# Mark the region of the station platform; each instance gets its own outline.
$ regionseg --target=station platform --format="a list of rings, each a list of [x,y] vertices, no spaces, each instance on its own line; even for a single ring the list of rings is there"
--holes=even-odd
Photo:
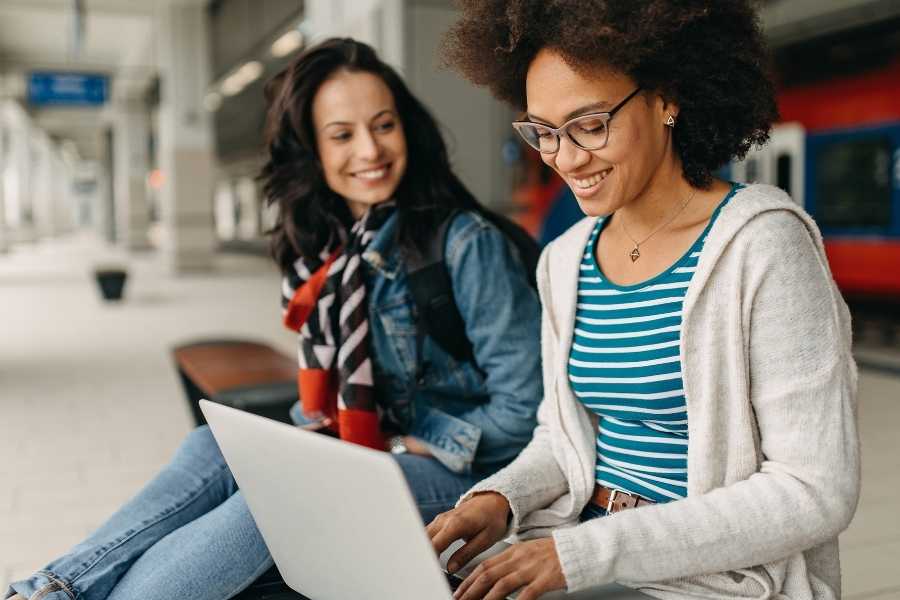
[[[295,335],[281,327],[278,272],[269,259],[245,254],[219,256],[213,272],[177,276],[169,275],[157,254],[122,255],[88,236],[75,236],[60,240],[16,247],[12,253],[0,256],[0,530],[0,592],[9,582],[39,568],[93,530],[164,465],[191,426],[190,414],[170,356],[171,347],[183,341],[206,337],[251,337],[294,355]],[[900,455],[897,441],[900,430],[900,350],[863,342],[860,346],[860,422],[863,445],[863,494],[856,518],[841,540],[845,600],[900,598],[900,521],[896,514],[900,482]],[[127,263],[129,274],[123,302],[103,303],[90,273],[96,265]]]

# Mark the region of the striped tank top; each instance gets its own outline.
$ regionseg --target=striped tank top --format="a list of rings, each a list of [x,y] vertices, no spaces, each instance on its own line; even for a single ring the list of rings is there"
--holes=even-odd
[[[621,286],[606,280],[595,259],[596,243],[607,219],[599,218],[587,243],[580,268],[574,335],[568,363],[568,376],[574,395],[599,418],[595,469],[596,481],[606,487],[634,493],[660,503],[687,496],[687,475],[688,419],[681,372],[680,347],[683,301],[698,262],[707,235],[720,211],[738,188],[734,186],[714,211],[706,228],[685,254],[664,272],[640,284]],[[584,518],[597,516],[588,505]]]

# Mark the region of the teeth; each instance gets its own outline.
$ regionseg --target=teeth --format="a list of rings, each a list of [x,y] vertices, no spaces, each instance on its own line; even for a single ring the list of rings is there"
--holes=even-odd
[[[576,186],[582,189],[586,189],[591,187],[606,178],[606,177],[611,171],[611,169],[607,169],[607,170],[584,179],[580,179],[574,178],[573,180]]]
[[[378,169],[359,172],[353,175],[360,178],[373,180],[381,178],[385,176],[387,172],[387,168],[382,168]]]

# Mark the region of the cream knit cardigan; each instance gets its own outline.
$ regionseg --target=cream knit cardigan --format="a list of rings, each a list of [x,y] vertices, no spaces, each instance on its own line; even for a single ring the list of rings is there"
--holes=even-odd
[[[460,501],[479,491],[497,491],[506,497],[512,509],[510,533],[524,539],[552,534],[570,592],[615,580],[660,598],[728,598],[831,599],[840,597],[840,571],[837,535],[849,525],[858,501],[860,464],[856,420],[857,373],[852,357],[849,314],[829,272],[820,234],[810,217],[782,191],[770,186],[750,185],[737,192],[712,226],[684,302],[680,353],[688,415],[688,497],[682,500],[625,511],[581,524],[577,521],[595,482],[595,422],[570,389],[567,374],[581,255],[596,219],[586,218],[545,249],[537,269],[542,308],[542,351],[545,394],[533,440],[509,466],[475,486]]]

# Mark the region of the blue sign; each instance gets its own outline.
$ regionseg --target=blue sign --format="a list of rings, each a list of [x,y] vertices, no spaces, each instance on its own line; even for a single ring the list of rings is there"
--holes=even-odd
[[[107,76],[95,74],[54,72],[36,72],[30,74],[28,82],[28,100],[30,104],[40,106],[46,105],[67,106],[100,106],[106,102],[108,95],[109,81]]]

